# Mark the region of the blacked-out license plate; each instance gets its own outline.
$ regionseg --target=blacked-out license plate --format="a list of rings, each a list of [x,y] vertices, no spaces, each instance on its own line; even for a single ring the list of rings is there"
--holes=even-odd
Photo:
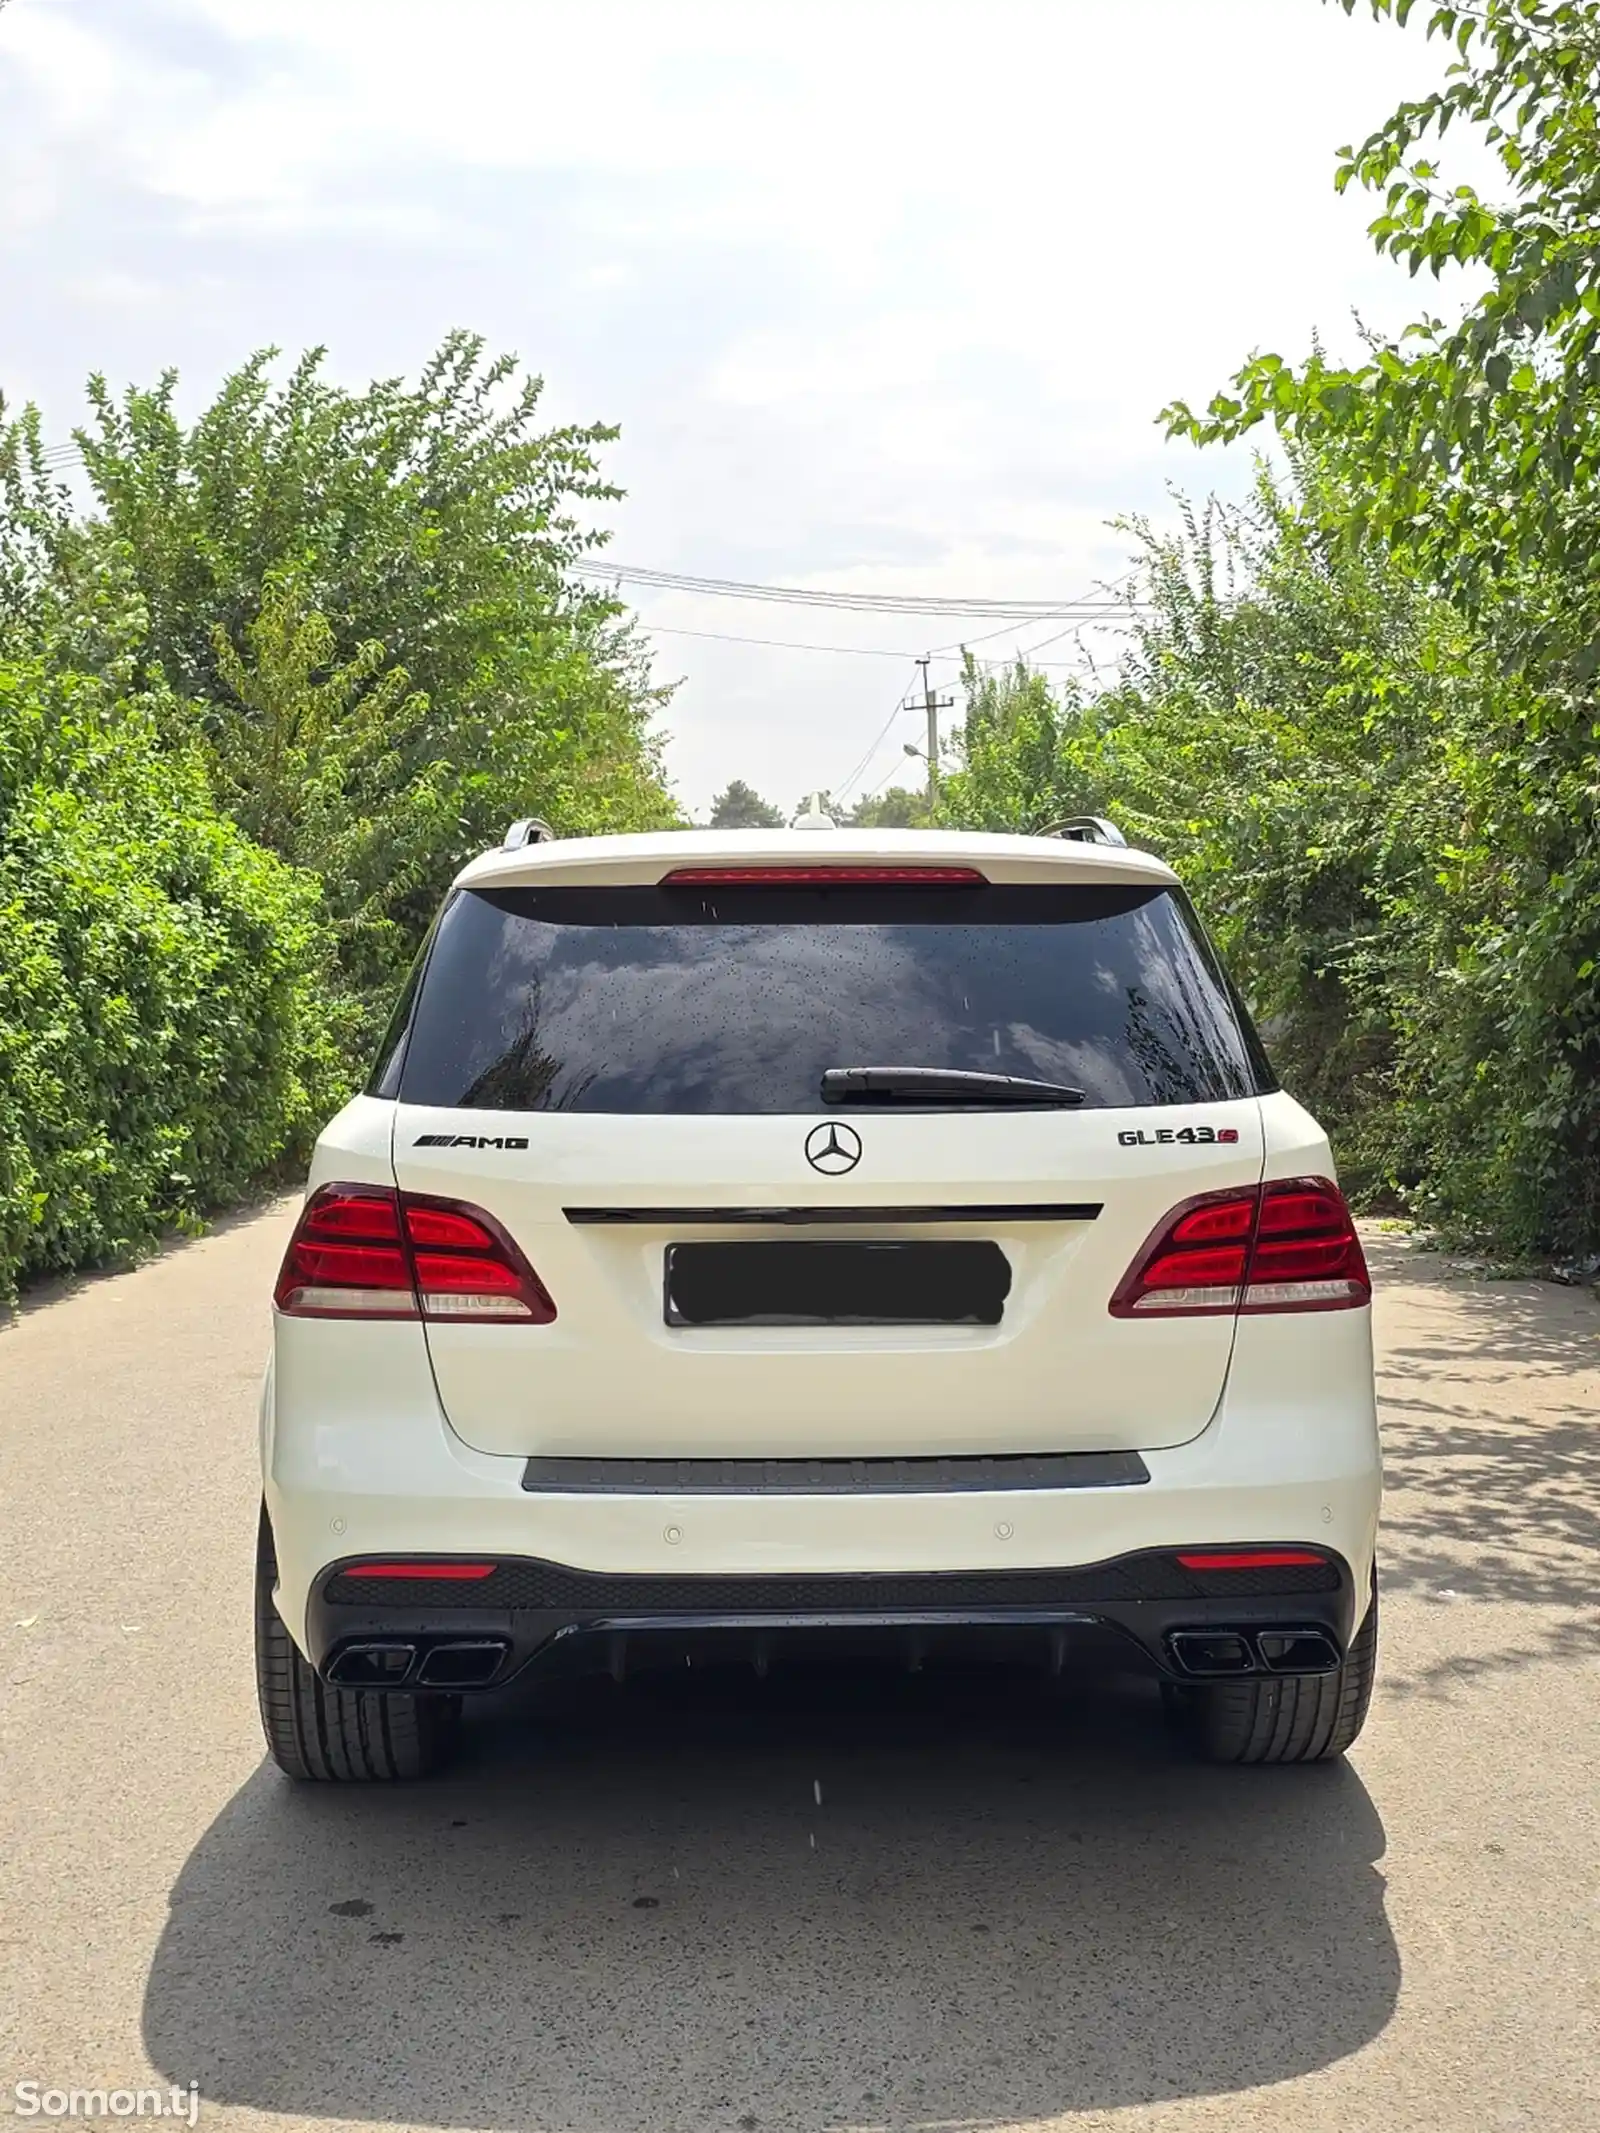
[[[999,1245],[986,1241],[851,1241],[673,1244],[665,1251],[665,1321],[678,1326],[756,1325],[998,1325],[1011,1284],[1011,1268]]]

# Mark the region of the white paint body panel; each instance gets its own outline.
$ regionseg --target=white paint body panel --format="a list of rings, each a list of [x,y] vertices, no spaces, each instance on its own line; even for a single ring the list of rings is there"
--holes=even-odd
[[[631,1117],[440,1112],[359,1097],[322,1135],[309,1178],[401,1185],[478,1202],[506,1223],[555,1297],[559,1317],[546,1327],[279,1319],[263,1401],[261,1451],[286,1624],[303,1640],[307,1594],[328,1563],[368,1553],[529,1554],[595,1570],[667,1573],[909,1571],[1070,1566],[1146,1548],[1213,1542],[1317,1542],[1343,1554],[1366,1595],[1381,1483],[1368,1310],[1139,1322],[1109,1316],[1110,1293],[1147,1235],[1178,1201],[1222,1186],[1334,1171],[1325,1135],[1289,1096],[1179,1109],[852,1114],[866,1153],[846,1178],[821,1178],[802,1158],[812,1117]],[[662,1313],[662,1252],[675,1230],[572,1226],[566,1205],[897,1205],[909,1201],[1101,1201],[1095,1223],[893,1229],[893,1236],[995,1236],[1013,1266],[1013,1289],[1000,1327],[714,1330],[667,1327]],[[521,1488],[529,1452],[681,1456],[860,1455],[1139,1448],[1151,1480],[1138,1488],[910,1496],[552,1496]],[[484,857],[462,879],[654,880],[667,866],[792,848],[795,859],[971,858],[998,879],[1173,877],[1148,855],[1014,839],[777,832],[659,839],[599,839]],[[1194,1123],[1238,1130],[1236,1144],[1122,1146],[1118,1131]],[[417,1150],[417,1134],[440,1130],[526,1136],[526,1151]],[[694,1229],[692,1238],[749,1238],[750,1230]],[[821,1227],[806,1236],[879,1234]]]
[[[1309,1541],[1336,1549],[1352,1565],[1358,1596],[1367,1590],[1380,1496],[1367,1311],[1243,1320],[1225,1394],[1207,1430],[1188,1444],[1145,1454],[1151,1482],[1138,1488],[915,1496],[563,1497],[523,1492],[521,1457],[476,1453],[451,1431],[436,1400],[415,1326],[299,1321],[280,1347],[268,1394],[266,1495],[280,1554],[279,1606],[292,1633],[303,1639],[307,1596],[318,1573],[336,1558],[413,1553],[534,1555],[588,1569],[658,1573],[912,1571],[1083,1565],[1144,1548],[1204,1543]]]
[[[484,1451],[556,1454],[767,1457],[1136,1448],[1182,1442],[1204,1429],[1221,1394],[1235,1327],[1231,1316],[1133,1320],[1111,1317],[1107,1300],[1149,1233],[1179,1199],[1260,1179],[1264,1154],[1259,1100],[1155,1110],[839,1112],[863,1140],[863,1159],[845,1178],[819,1176],[802,1153],[816,1115],[746,1117],[499,1113],[396,1106],[395,1165],[401,1187],[467,1200],[495,1214],[517,1240],[557,1304],[558,1319],[548,1326],[430,1325],[427,1336],[443,1407],[460,1436]],[[1002,1322],[996,1327],[688,1328],[665,1323],[664,1254],[669,1243],[796,1237],[991,1238],[1013,1270]],[[907,1203],[1099,1204],[1095,1220],[754,1230],[747,1227],[573,1225],[567,1205],[899,1207]],[[1237,1133],[1233,1144],[1123,1146],[1119,1131],[1203,1127]],[[447,1133],[527,1138],[525,1150],[418,1148],[418,1137]]]

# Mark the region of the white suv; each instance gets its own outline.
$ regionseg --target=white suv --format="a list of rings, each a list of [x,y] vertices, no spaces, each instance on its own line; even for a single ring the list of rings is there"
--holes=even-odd
[[[631,1665],[707,1644],[758,1666],[816,1630],[920,1653],[953,1639],[1032,1644],[1046,1665],[1105,1640],[1148,1663],[1200,1752],[1229,1761],[1303,1762],[1341,1754],[1361,1727],[1374,1678],[1379,1475],[1366,1266],[1319,1127],[1276,1083],[1247,1018],[1168,868],[1095,822],[1047,838],[830,829],[557,839],[530,823],[462,871],[417,962],[370,1085],[324,1131],[276,1290],[274,1355],[264,1391],[257,1641],[261,1707],[271,1754],[294,1777],[351,1780],[422,1775],[447,1755],[464,1696],[534,1668]]]

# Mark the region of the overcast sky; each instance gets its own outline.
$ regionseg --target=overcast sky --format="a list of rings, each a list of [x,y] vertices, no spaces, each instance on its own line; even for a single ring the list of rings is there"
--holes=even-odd
[[[612,518],[618,561],[742,580],[999,598],[1068,599],[1127,567],[1115,515],[1166,512],[1168,484],[1238,493],[1248,460],[1164,445],[1152,416],[1172,395],[1206,396],[1252,347],[1348,346],[1352,311],[1388,327],[1413,314],[1419,293],[1369,251],[1366,197],[1332,195],[1333,151],[1439,77],[1439,47],[1312,0],[733,0],[15,0],[0,13],[0,387],[43,405],[55,441],[80,417],[86,373],[143,381],[175,364],[191,407],[255,346],[325,344],[341,379],[415,370],[449,327],[467,325],[544,372],[551,418],[620,422],[608,470],[630,492]],[[959,637],[962,626],[659,593],[640,596],[662,679],[683,679],[668,716],[670,770],[691,809],[736,774],[790,806],[810,786],[837,787],[890,719],[852,792],[919,770],[900,754],[920,723],[889,713],[916,676],[910,656]],[[863,648],[856,654],[721,642],[669,629]],[[1047,623],[983,645],[984,658],[1055,635]]]

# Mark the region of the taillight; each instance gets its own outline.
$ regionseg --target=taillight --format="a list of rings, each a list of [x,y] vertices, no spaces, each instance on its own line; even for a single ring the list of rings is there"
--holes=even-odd
[[[1206,1195],[1178,1207],[1140,1252],[1110,1302],[1111,1313],[1123,1317],[1285,1312],[1353,1308],[1370,1302],[1371,1284],[1360,1242],[1343,1196],[1330,1180],[1302,1178]]]
[[[553,1301],[510,1237],[489,1215],[472,1206],[401,1192],[399,1199],[424,1317],[432,1320],[466,1322],[497,1320],[548,1323],[557,1316]]]
[[[435,1321],[549,1323],[557,1316],[552,1299],[508,1234],[486,1212],[460,1203],[366,1186],[338,1184],[323,1187],[308,1201],[286,1252],[273,1297],[278,1309],[289,1316],[425,1318]]]
[[[415,1317],[417,1310],[412,1273],[401,1232],[397,1196],[392,1190],[336,1185],[322,1188],[307,1202],[283,1260],[273,1298],[279,1310],[296,1315],[327,1316]]]

